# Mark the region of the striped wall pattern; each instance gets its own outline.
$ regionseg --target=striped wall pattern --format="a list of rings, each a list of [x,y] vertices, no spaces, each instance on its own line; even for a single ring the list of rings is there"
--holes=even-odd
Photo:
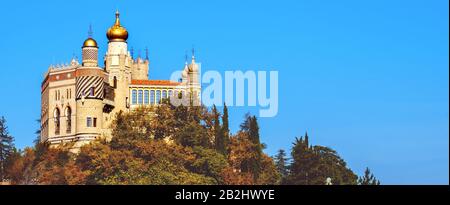
[[[104,81],[103,77],[97,76],[80,76],[76,78],[76,98],[79,99],[83,96],[86,98],[97,98],[102,99],[103,97]],[[93,86],[94,90],[94,94],[95,95],[91,96],[90,90]]]

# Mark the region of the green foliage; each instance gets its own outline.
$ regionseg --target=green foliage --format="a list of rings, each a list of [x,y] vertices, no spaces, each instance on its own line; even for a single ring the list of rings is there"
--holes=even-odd
[[[193,162],[191,166],[193,171],[200,174],[213,178],[215,180],[215,184],[222,184],[223,182],[221,175],[224,169],[228,167],[228,163],[224,155],[212,149],[207,149],[199,146],[192,148],[197,158]]]
[[[5,178],[6,171],[6,167],[8,159],[12,154],[14,151],[14,143],[13,145],[14,138],[9,134],[5,118],[2,116],[0,119],[0,182],[4,180]]]
[[[222,135],[224,143],[224,152],[220,152],[223,153],[226,155],[228,155],[228,146],[230,142],[230,137],[229,122],[228,109],[225,103],[224,103],[222,119]]]
[[[327,177],[332,178],[333,184],[374,184],[380,184],[367,168],[365,177],[358,179],[334,150],[326,147],[309,145],[309,137],[297,139],[292,149],[293,164],[288,165],[285,152],[281,149],[273,160],[262,151],[267,146],[261,142],[257,117],[246,114],[240,130],[234,136],[230,133],[228,121],[228,108],[224,105],[222,117],[214,105],[211,111],[202,106],[195,107],[173,106],[165,101],[161,105],[149,108],[141,107],[129,112],[118,112],[112,124],[112,140],[109,142],[103,139],[91,143],[82,147],[76,156],[69,151],[73,144],[67,144],[54,149],[47,143],[37,142],[33,148],[27,148],[23,151],[14,149],[12,138],[7,131],[4,118],[0,120],[0,147],[1,177],[15,184],[178,184],[324,184]]]
[[[292,156],[293,162],[290,167],[290,173],[287,178],[286,183],[290,184],[307,185],[323,185],[328,177],[332,179],[332,183],[336,185],[352,184],[356,184],[357,177],[346,165],[345,161],[341,159],[337,152],[327,147],[319,146],[309,146],[307,134],[303,140],[303,138],[297,139],[292,150]]]
[[[212,147],[211,141],[206,132],[206,129],[201,125],[194,121],[192,121],[180,129],[180,131],[175,134],[174,137],[175,141],[180,144],[184,146],[194,147],[196,146],[200,146],[210,148]]]
[[[287,163],[286,154],[284,150],[282,149],[280,149],[277,154],[274,158],[275,163],[277,170],[279,173],[281,178],[279,183],[282,184],[284,183],[285,179],[288,175],[288,167]]]
[[[228,138],[224,131],[224,130],[220,124],[219,117],[220,117],[220,113],[217,110],[216,106],[214,105],[212,110],[213,118],[213,124],[215,148],[218,152],[226,156],[228,153],[227,154],[227,149],[228,143],[229,143],[227,138]]]
[[[367,167],[364,173],[364,176],[360,177],[358,180],[358,184],[361,185],[380,185],[380,181],[376,179],[372,172],[371,174],[369,167]]]
[[[246,114],[244,122],[241,125],[241,132],[246,133],[250,141],[253,145],[255,145],[251,152],[254,152],[256,156],[256,160],[251,160],[247,162],[246,163],[250,170],[253,174],[255,182],[259,178],[260,172],[261,174],[262,148],[265,146],[260,143],[259,127],[256,116],[251,116],[248,114]]]

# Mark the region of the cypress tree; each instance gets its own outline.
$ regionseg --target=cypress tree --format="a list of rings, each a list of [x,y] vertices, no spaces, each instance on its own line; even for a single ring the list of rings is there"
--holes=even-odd
[[[256,116],[252,116],[248,113],[247,113],[244,121],[241,125],[241,131],[247,133],[249,137],[249,139],[254,145],[254,150],[252,150],[256,155],[256,159],[250,162],[249,163],[250,168],[252,173],[253,173],[254,181],[256,181],[259,177],[261,171],[261,167],[262,151],[263,146],[260,142],[259,127]]]
[[[227,153],[224,136],[221,125],[220,124],[219,118],[220,114],[217,110],[216,106],[214,104],[212,109],[213,117],[213,123],[215,142],[215,149],[220,153],[226,155]]]
[[[230,132],[229,128],[228,109],[225,103],[224,104],[222,119],[222,132],[224,140],[225,148],[226,153],[228,154],[228,146],[230,142],[230,137],[229,139]]]

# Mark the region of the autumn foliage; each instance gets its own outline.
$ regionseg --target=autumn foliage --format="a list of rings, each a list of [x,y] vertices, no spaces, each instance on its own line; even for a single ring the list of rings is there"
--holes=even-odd
[[[3,153],[7,153],[1,162],[1,174],[10,184],[30,184],[111,185],[147,184],[158,185],[190,185],[194,184],[217,185],[251,185],[290,184],[294,185],[347,184],[358,184],[377,185],[381,183],[368,171],[359,179],[334,149],[318,145],[312,146],[307,135],[296,139],[291,150],[291,161],[287,159],[283,149],[273,159],[263,152],[266,145],[260,142],[258,119],[254,116],[247,114],[240,126],[240,130],[232,134],[229,129],[227,108],[225,104],[222,115],[214,105],[211,110],[203,106],[195,107],[174,107],[165,101],[162,105],[155,107],[142,107],[126,113],[120,112],[116,114],[112,127],[112,140],[107,141],[105,137],[82,147],[74,152],[72,142],[54,148],[45,143],[37,143],[34,147],[21,150],[12,149],[12,141],[4,140]],[[10,138],[3,124],[2,136],[6,139]]]
[[[140,108],[128,113],[118,113],[114,122],[111,141],[101,140],[93,142],[80,148],[79,152],[75,153],[70,151],[71,143],[55,148],[51,148],[46,144],[41,143],[32,148],[14,152],[7,167],[7,175],[12,184],[157,184],[275,184],[279,179],[279,175],[272,158],[262,153],[254,153],[263,145],[253,143],[247,131],[240,131],[235,135],[230,135],[228,128],[228,122],[220,122],[220,114],[217,110],[211,111],[204,107],[173,107],[167,103],[154,108]],[[260,159],[261,169],[257,174],[253,173],[249,163]],[[228,114],[225,109],[226,115],[221,119],[228,121]]]

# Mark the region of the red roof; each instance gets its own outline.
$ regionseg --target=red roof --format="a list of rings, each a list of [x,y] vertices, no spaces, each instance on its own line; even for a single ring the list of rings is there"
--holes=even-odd
[[[181,84],[178,82],[167,80],[131,80],[131,84],[134,85],[150,85],[167,86],[177,86]]]

